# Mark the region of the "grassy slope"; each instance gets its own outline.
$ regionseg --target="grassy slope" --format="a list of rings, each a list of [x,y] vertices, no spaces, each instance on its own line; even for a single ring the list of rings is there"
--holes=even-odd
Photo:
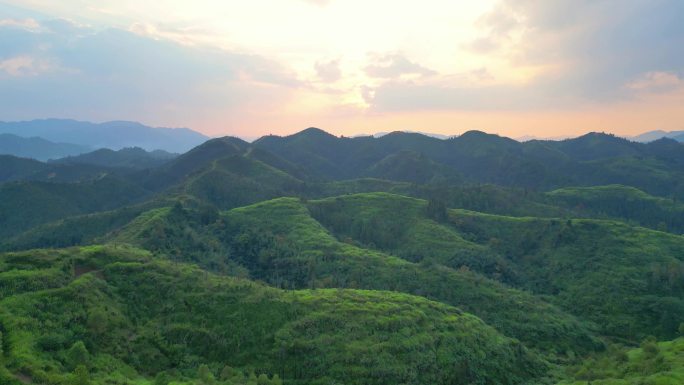
[[[477,315],[507,335],[518,338],[530,346],[560,353],[591,350],[598,346],[584,325],[543,300],[525,292],[509,288],[497,282],[467,270],[458,270],[434,263],[414,263],[376,250],[364,249],[352,244],[339,241],[311,217],[305,205],[296,198],[281,198],[227,211],[220,219],[208,226],[202,226],[190,220],[178,210],[160,210],[146,214],[121,231],[114,241],[132,243],[151,250],[156,250],[184,260],[191,260],[215,269],[240,274],[233,264],[244,267],[250,277],[266,281],[275,286],[292,288],[315,287],[338,287],[389,290],[419,295],[460,307]]]
[[[684,383],[684,338],[679,338],[671,341],[655,342],[645,341],[640,348],[627,349],[618,347],[611,350],[604,354],[585,360],[582,364],[569,368],[569,376],[573,379],[561,381],[558,385],[678,385]]]
[[[295,193],[300,191],[302,182],[286,173],[255,159],[251,159],[242,155],[235,155],[213,161],[211,165],[201,172],[194,175],[177,187],[185,193],[224,209],[242,206],[264,200]]]
[[[668,339],[675,335],[679,320],[684,318],[684,263],[680,260],[684,254],[684,237],[629,226],[619,222],[594,220],[567,220],[532,218],[517,218],[484,214],[462,210],[450,210],[448,222],[439,224],[425,217],[425,201],[387,194],[361,194],[312,202],[314,215],[329,226],[341,238],[350,237],[364,245],[395,253],[409,259],[428,257],[453,267],[461,264],[537,293],[550,296],[568,311],[597,323],[605,334],[637,340],[651,333]]]
[[[567,207],[579,215],[593,217],[604,217],[622,219],[647,227],[680,234],[684,232],[684,204],[680,203],[675,200],[653,196],[633,187],[618,185],[609,185],[605,186],[585,187],[571,187],[552,191],[546,194],[552,204]]]
[[[340,382],[351,384],[415,384],[436,383],[513,384],[529,380],[542,372],[544,366],[518,343],[503,336],[476,318],[449,306],[404,294],[355,290],[325,290],[283,291],[244,280],[213,275],[190,265],[172,263],[153,258],[146,252],[130,248],[94,246],[80,249],[38,250],[0,255],[0,281],[3,287],[11,286],[16,289],[0,296],[0,328],[3,334],[4,355],[0,355],[0,380],[4,383],[19,383],[14,375],[40,383],[61,384],[76,363],[85,363],[95,383],[147,383],[144,379],[165,370],[172,379],[183,380],[196,377],[198,366],[206,363],[216,374],[226,363],[238,369],[278,375],[291,384],[306,384]],[[67,352],[76,341],[82,341],[89,352],[88,360],[76,360]]]

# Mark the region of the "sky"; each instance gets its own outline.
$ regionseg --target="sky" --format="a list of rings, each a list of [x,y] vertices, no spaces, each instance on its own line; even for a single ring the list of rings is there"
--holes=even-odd
[[[133,120],[155,126],[188,127],[211,136],[233,135],[251,139],[266,134],[288,135],[312,125],[341,136],[400,130],[455,135],[474,129],[512,137],[563,137],[598,131],[627,136],[651,130],[684,130],[684,0],[285,0],[97,0],[0,0],[0,120],[8,121],[55,117],[94,121]]]

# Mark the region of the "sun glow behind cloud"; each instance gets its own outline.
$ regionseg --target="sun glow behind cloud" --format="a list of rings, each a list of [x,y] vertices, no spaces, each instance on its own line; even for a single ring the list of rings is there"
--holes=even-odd
[[[676,1],[660,1],[651,5],[634,0],[621,2],[506,0],[479,1],[293,0],[223,1],[198,0],[136,1],[28,0],[9,2],[16,7],[0,5],[0,28],[26,40],[25,48],[16,43],[0,49],[0,99],[10,102],[0,110],[0,120],[61,116],[92,120],[133,119],[160,125],[186,125],[213,135],[233,134],[252,137],[267,133],[289,133],[314,124],[341,134],[406,129],[455,134],[474,128],[513,136],[574,134],[591,130],[603,130],[626,134],[656,128],[683,129],[684,113],[677,103],[683,93],[684,54],[672,51],[678,43],[684,43],[684,28],[678,27],[672,15],[684,7]]]

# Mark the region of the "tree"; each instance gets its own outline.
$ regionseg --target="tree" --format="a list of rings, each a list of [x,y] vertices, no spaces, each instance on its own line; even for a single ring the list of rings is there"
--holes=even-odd
[[[78,341],[72,345],[72,346],[67,352],[66,357],[67,365],[71,368],[76,368],[80,365],[87,365],[89,358],[89,353],[82,341]]]
[[[263,373],[258,376],[257,383],[259,385],[270,385],[270,381],[267,375]]]
[[[427,216],[432,219],[439,222],[445,222],[448,218],[447,207],[443,200],[439,199],[430,199],[427,206],[426,211]]]
[[[684,322],[683,322],[679,324],[678,330],[679,334],[683,337],[684,337]],[[0,335],[0,342],[1,340],[1,333]],[[0,350],[1,348],[1,343],[0,345]],[[0,352],[1,354],[1,349]]]
[[[89,385],[91,384],[87,368],[83,365],[78,365],[72,374],[71,379],[71,385]]]
[[[102,308],[98,308],[89,312],[88,316],[87,325],[88,329],[95,338],[99,340],[103,336],[104,336],[107,330],[107,326],[108,318],[107,314]]]
[[[233,378],[236,374],[235,370],[230,366],[229,365],[225,365],[220,374],[220,379],[223,381]]]
[[[272,378],[271,383],[273,385],[282,385],[283,383],[278,374],[274,374]]]
[[[3,335],[1,331],[0,333],[0,362],[2,362],[2,358],[4,353],[3,348]]]
[[[247,385],[258,385],[258,380],[254,372],[255,371],[250,371],[247,381]]]
[[[170,381],[169,377],[166,373],[162,372],[159,372],[155,377],[154,381],[154,385],[168,385],[168,384]]]
[[[209,368],[206,364],[201,364],[198,370],[198,376],[202,384],[209,385],[214,384],[215,382],[215,378],[213,374]]]
[[[654,337],[649,336],[642,342],[640,346],[647,357],[653,357],[657,356],[660,350],[659,347],[656,342]]]

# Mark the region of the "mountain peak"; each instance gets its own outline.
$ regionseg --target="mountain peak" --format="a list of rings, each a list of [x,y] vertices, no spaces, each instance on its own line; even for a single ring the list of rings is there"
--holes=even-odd
[[[454,139],[460,142],[487,142],[505,144],[519,144],[519,142],[509,138],[500,136],[496,134],[492,134],[488,133],[478,130],[469,130]]]
[[[314,127],[310,127],[292,135],[290,136],[295,137],[330,137],[337,138],[337,137],[319,128]]]
[[[600,132],[590,132],[581,136],[571,139],[567,139],[566,141],[584,142],[595,143],[622,143],[629,142],[629,140],[615,135],[610,133]]]

